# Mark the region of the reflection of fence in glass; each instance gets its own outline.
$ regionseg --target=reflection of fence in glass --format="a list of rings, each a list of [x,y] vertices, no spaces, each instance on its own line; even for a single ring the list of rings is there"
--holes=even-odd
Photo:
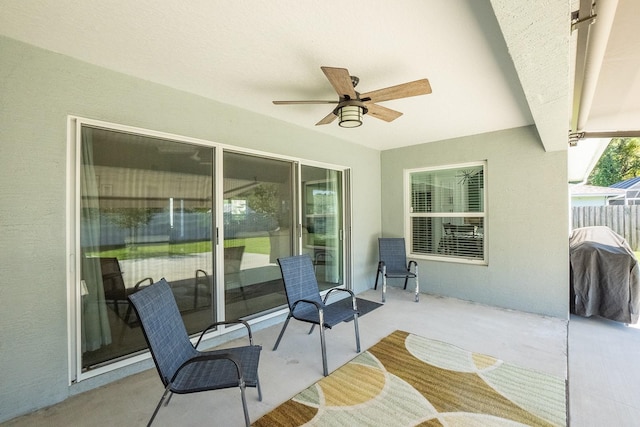
[[[136,216],[131,209],[111,209],[103,210],[100,214],[99,243],[101,247],[110,247],[125,246],[127,242],[149,240],[151,236],[166,236],[166,240],[173,242],[182,242],[210,240],[211,236],[211,212],[181,212],[177,213],[181,227],[171,227],[169,211],[157,210],[145,210],[148,214],[144,221],[136,222],[135,233],[132,235],[130,224]],[[81,236],[85,237],[89,235],[85,230],[92,225],[83,217],[81,224]],[[122,213],[127,210],[132,211],[130,216]],[[90,242],[83,242],[82,247],[86,246]]]

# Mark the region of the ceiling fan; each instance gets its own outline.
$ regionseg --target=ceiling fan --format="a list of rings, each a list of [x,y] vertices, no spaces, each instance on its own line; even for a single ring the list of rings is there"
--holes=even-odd
[[[276,105],[299,104],[338,104],[332,111],[315,125],[329,124],[339,117],[339,126],[344,127],[359,127],[362,123],[362,116],[366,114],[385,121],[390,122],[400,117],[403,113],[376,104],[379,102],[427,94],[432,92],[428,79],[422,79],[386,88],[360,94],[355,89],[359,81],[358,77],[350,75],[347,69],[322,66],[321,69],[339,96],[338,101],[318,100],[288,101],[272,101]]]

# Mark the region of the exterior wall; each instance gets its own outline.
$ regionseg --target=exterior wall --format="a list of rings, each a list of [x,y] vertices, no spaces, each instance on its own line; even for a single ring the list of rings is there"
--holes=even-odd
[[[534,127],[524,127],[385,151],[381,154],[382,168],[382,228],[384,237],[402,237],[404,232],[403,185],[403,169],[437,166],[487,160],[487,210],[488,266],[483,266],[437,261],[419,261],[421,291],[502,307],[568,319],[569,288],[568,221],[567,152],[544,152]]]
[[[2,175],[0,182],[0,225],[2,244],[0,248],[0,311],[3,317],[0,332],[0,364],[3,374],[0,390],[0,422],[61,401],[71,395],[106,383],[151,366],[151,361],[97,377],[69,386],[67,319],[66,223],[67,157],[67,115],[74,115],[197,138],[230,145],[350,167],[352,171],[353,215],[352,241],[354,291],[360,292],[372,286],[376,262],[375,241],[380,232],[380,189],[374,184],[381,181],[379,152],[197,96],[113,72],[0,36],[0,167]]]

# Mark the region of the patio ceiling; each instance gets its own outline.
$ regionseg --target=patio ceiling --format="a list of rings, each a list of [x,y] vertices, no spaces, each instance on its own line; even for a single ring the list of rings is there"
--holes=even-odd
[[[213,2],[209,1],[169,2],[114,0],[55,1],[37,0],[0,0],[0,34],[116,71],[192,93],[368,147],[381,150],[535,124],[546,150],[566,150],[570,84],[568,80],[570,35],[569,30],[570,12],[567,0],[546,2],[543,8],[536,2],[514,2],[510,0],[402,0],[395,2],[372,0],[305,2],[290,0]],[[334,108],[329,105],[273,105],[272,100],[338,99],[321,70],[320,66],[343,67],[361,79],[357,90],[365,92],[427,77],[433,89],[433,94],[384,102],[383,106],[405,113],[391,124],[365,115],[364,125],[355,129],[342,129],[335,120],[331,125],[314,126]]]
[[[0,34],[93,64],[192,93],[348,141],[381,150],[535,124],[546,151],[566,150],[569,131],[626,131],[639,129],[640,105],[640,34],[634,27],[640,13],[640,1],[623,0],[573,0],[516,1],[510,0],[405,0],[390,2],[384,0],[324,1],[311,4],[292,0],[215,2],[197,1],[188,3],[141,1],[0,0]],[[332,108],[328,105],[273,106],[272,100],[336,99],[336,95],[319,66],[344,67],[360,78],[359,91],[367,91],[427,77],[434,91],[429,95],[383,102],[384,106],[405,113],[390,124],[366,115],[363,127],[348,130],[332,125],[315,126]],[[588,161],[575,161],[577,149],[568,153],[578,172],[570,172],[570,179],[581,178],[604,143],[600,142]],[[579,29],[571,31],[572,12],[581,9]],[[588,29],[590,34],[584,50],[578,36]],[[596,145],[583,139],[577,146]],[[593,23],[589,18],[593,11],[598,16]]]
[[[575,0],[572,5],[572,11],[579,11],[577,18],[583,24],[577,24],[573,35],[575,61],[573,103],[571,122],[571,130],[580,134],[584,134],[575,147],[569,148],[569,182],[584,182],[612,137],[619,136],[640,136],[640,48],[640,34],[637,30],[637,22],[640,15],[640,3],[636,0],[592,0]]]

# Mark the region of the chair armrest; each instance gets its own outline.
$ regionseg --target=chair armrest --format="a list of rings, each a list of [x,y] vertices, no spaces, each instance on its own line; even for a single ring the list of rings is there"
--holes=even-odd
[[[410,260],[408,264],[408,270],[412,269],[411,268],[411,265],[414,265],[414,268],[417,267],[417,262],[414,260]]]
[[[326,304],[330,294],[335,291],[338,292],[345,292],[349,293],[350,296],[351,294],[351,302],[354,310],[358,310],[358,305],[356,302],[356,296],[353,292],[353,291],[349,289],[339,288],[334,288],[325,294],[324,299],[324,303]]]
[[[322,305],[316,301],[315,301],[303,299],[297,301],[292,305],[291,309],[292,313],[293,311],[298,304],[302,302],[312,304],[317,307],[315,308],[319,311],[323,309]]]
[[[207,328],[204,329],[194,347],[197,348],[201,341],[204,335],[211,329],[217,326],[221,325],[225,325],[242,324],[246,327],[248,335],[250,345],[253,345],[252,332],[249,323],[243,320],[239,319],[234,321],[221,321],[210,324]]]
[[[290,311],[290,315],[297,319],[294,312],[296,307],[300,303],[310,304],[314,305],[317,311],[320,320],[319,325],[324,324],[324,307],[323,303],[316,301],[304,299],[300,299],[294,303],[291,307]]]
[[[152,278],[151,277],[147,277],[137,282],[134,287],[134,292],[139,290],[141,284],[147,281],[150,283],[146,286],[153,284],[154,283]]]
[[[240,360],[234,355],[230,353],[225,353],[207,354],[205,353],[198,356],[192,358],[183,363],[176,371],[170,381],[170,383],[173,383],[182,370],[182,369],[191,364],[196,363],[200,363],[213,360],[229,360],[234,363],[237,372],[238,380],[243,382]]]
[[[385,267],[385,262],[383,261],[379,261],[378,264],[378,271],[382,271],[383,267]]]

